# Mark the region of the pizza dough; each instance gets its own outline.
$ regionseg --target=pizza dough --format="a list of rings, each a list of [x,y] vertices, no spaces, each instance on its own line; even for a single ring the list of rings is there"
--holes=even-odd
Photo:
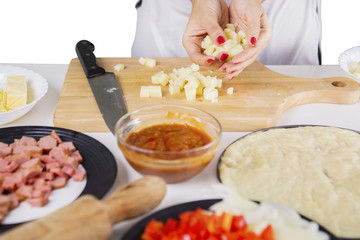
[[[360,237],[360,134],[349,130],[334,127],[306,126],[307,127],[277,128],[251,134],[231,144],[223,154],[219,168],[220,178],[224,185],[234,188],[243,196],[253,200],[278,202],[293,208],[303,215],[319,223],[335,235],[349,238]]]

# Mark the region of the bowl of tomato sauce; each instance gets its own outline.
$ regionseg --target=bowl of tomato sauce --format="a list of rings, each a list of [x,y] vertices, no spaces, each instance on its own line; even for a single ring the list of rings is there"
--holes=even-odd
[[[117,121],[115,128],[115,134],[118,145],[128,163],[138,172],[143,175],[155,175],[163,178],[168,183],[175,183],[187,180],[197,175],[205,168],[215,155],[218,149],[222,134],[222,127],[218,120],[212,115],[204,111],[191,107],[176,105],[153,105],[155,106],[145,107],[126,114]]]

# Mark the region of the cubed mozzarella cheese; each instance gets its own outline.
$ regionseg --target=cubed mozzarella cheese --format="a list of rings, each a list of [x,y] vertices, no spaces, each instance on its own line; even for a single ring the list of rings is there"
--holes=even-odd
[[[124,64],[117,64],[114,66],[114,70],[116,71],[120,71],[124,70],[125,66]]]

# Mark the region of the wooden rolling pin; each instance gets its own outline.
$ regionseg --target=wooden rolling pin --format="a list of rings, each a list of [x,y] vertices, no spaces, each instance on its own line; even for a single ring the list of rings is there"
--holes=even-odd
[[[80,197],[71,204],[37,220],[23,224],[7,232],[0,236],[1,240],[7,239],[38,240],[43,240],[47,239],[56,240],[56,239],[79,240],[84,239],[89,240],[110,239],[112,232],[112,226],[119,221],[132,218],[143,214],[151,210],[161,202],[166,193],[166,182],[161,178],[153,176],[147,176],[130,183],[115,192],[107,199],[100,201],[91,195],[84,195]]]

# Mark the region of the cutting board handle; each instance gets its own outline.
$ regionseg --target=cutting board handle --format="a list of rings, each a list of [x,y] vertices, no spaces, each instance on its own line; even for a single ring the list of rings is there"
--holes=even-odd
[[[90,42],[86,40],[81,40],[76,44],[76,48],[75,49],[84,71],[87,77],[89,78],[93,77],[98,76],[105,73],[105,70],[99,66],[98,66],[96,58],[94,54],[95,46]]]

